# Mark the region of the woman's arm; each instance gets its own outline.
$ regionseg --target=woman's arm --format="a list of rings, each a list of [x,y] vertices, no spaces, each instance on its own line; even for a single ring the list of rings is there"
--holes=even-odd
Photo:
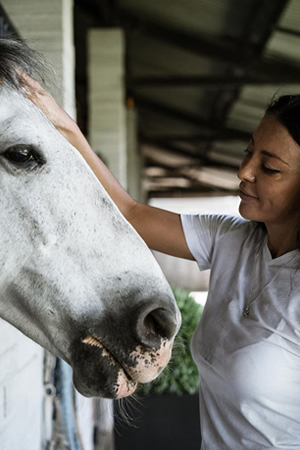
[[[80,152],[121,212],[137,231],[151,249],[175,256],[188,259],[194,259],[187,246],[183,232],[179,215],[138,202],[131,198],[96,154],[92,150],[76,123],[73,120],[37,82],[26,75],[22,74],[22,80],[27,97],[43,112],[52,123],[71,144]]]

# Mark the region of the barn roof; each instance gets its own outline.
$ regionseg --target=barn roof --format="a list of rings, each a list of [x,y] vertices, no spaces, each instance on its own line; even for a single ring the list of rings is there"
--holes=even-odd
[[[237,189],[236,172],[250,137],[275,93],[300,93],[300,2],[295,0],[75,0],[75,30],[77,61],[77,98],[82,107],[79,117],[84,128],[87,121],[85,103],[87,98],[86,61],[86,32],[89,27],[121,27],[124,31],[126,42],[126,94],[130,105],[134,102],[139,114],[139,145],[145,159],[145,178],[150,196],[169,195],[204,195],[214,193],[234,193]]]

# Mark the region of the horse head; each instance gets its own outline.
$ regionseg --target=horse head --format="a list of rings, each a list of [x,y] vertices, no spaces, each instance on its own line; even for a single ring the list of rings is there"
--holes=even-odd
[[[0,40],[0,206],[0,316],[45,348],[71,365],[75,387],[85,396],[123,397],[132,394],[138,384],[153,380],[169,361],[174,337],[180,325],[180,316],[170,288],[147,246],[121,214],[85,161],[52,125],[36,106],[23,95],[15,67],[28,71],[36,57],[25,44],[11,40]]]

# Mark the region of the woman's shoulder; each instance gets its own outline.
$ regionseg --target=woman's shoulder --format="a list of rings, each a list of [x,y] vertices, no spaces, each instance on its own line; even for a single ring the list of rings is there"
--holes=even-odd
[[[198,263],[200,269],[210,268],[209,266],[216,255],[222,255],[227,258],[241,251],[241,248],[253,248],[266,234],[260,226],[256,222],[252,222],[236,216],[209,214],[203,214],[199,215],[181,215],[184,234],[189,248],[195,259]]]
[[[265,238],[266,234],[266,230],[264,224],[262,224],[244,219],[238,216],[211,214],[202,214],[198,215],[186,215],[182,216],[182,222],[184,231],[186,236],[192,236],[197,237],[197,240],[205,238],[214,245],[222,242],[222,247],[225,240],[230,245],[243,245],[246,241],[250,246],[255,244]]]
[[[181,216],[184,226],[188,227],[192,227],[199,230],[204,231],[213,232],[221,236],[221,235],[233,232],[244,233],[254,232],[259,229],[259,225],[255,222],[250,221],[244,219],[239,216],[224,215],[214,214],[207,214],[187,215],[185,214]]]

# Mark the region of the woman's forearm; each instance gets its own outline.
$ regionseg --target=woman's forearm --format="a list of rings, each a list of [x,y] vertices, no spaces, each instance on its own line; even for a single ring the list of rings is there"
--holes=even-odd
[[[80,152],[121,212],[145,241],[150,248],[165,253],[189,259],[193,259],[187,247],[183,234],[179,215],[138,202],[132,199],[119,183],[100,159],[93,151],[84,137],[75,122],[71,129],[60,130],[70,143]]]
[[[150,248],[175,256],[189,259],[193,259],[185,240],[180,220],[180,215],[152,207],[146,204],[140,203],[132,199],[101,160],[93,151],[78,126],[74,121],[55,101],[40,85],[37,81],[25,74],[21,72],[20,81],[24,87],[24,95],[28,98],[46,115],[49,120],[57,129],[80,153],[89,165],[109,195],[125,217],[131,224],[145,241]]]
[[[75,121],[59,106],[51,95],[46,91],[42,87],[38,82],[22,71],[19,76],[24,89],[24,95],[34,103],[46,116],[49,120],[57,129],[81,154],[93,171],[108,193],[117,205],[124,216],[129,220],[128,215],[130,211],[134,207],[136,203],[122,187],[100,159],[93,151]]]
[[[88,142],[81,132],[75,121],[71,128],[66,129],[60,131],[69,142],[76,148],[86,161],[93,171],[105,189],[116,204],[126,219],[130,221],[131,214],[138,202],[132,199],[105,165],[101,160],[94,152],[91,148]]]

